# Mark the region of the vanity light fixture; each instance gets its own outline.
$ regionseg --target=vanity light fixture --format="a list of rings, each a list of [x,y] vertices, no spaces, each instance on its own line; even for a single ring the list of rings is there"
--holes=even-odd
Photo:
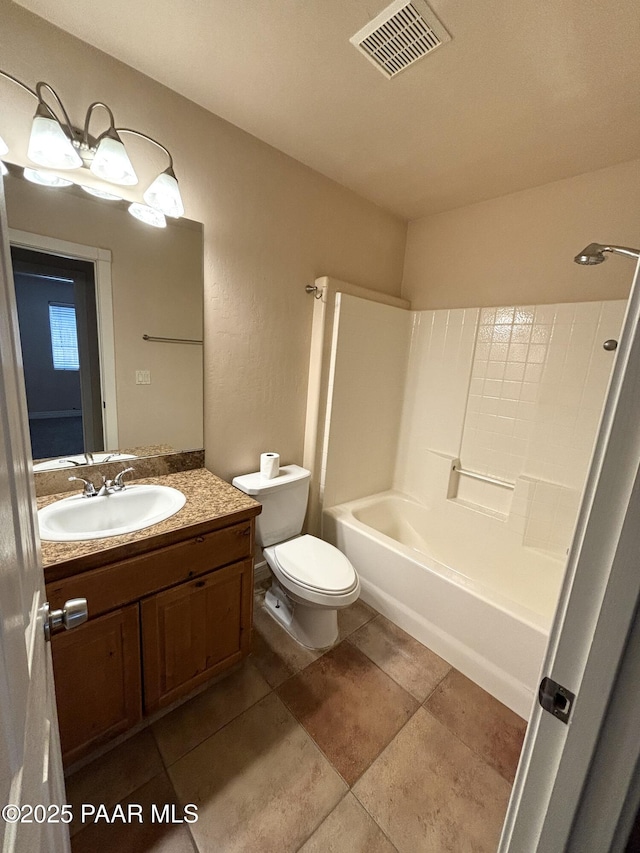
[[[128,209],[129,213],[133,216],[146,224],[161,228],[166,227],[166,220],[163,213],[149,206],[137,203],[132,203]]]
[[[41,171],[28,168],[24,168],[24,177],[29,181],[35,184],[48,187],[63,187],[72,186],[73,182],[51,173]]]
[[[82,129],[74,126],[57,92],[47,83],[39,81],[33,90],[9,73],[0,70],[0,76],[16,84],[38,101],[32,125],[27,154],[28,158],[37,165],[58,171],[85,169],[108,183],[123,186],[135,186],[139,179],[120,135],[130,134],[149,142],[163,151],[169,161],[166,169],[158,175],[144,193],[143,197],[149,208],[161,215],[153,217],[149,214],[132,213],[150,224],[165,227],[164,215],[176,218],[184,216],[184,208],[173,166],[173,157],[166,147],[148,135],[134,129],[117,127],[112,110],[107,104],[98,101],[89,105]],[[93,114],[99,107],[107,112],[109,127],[95,138],[90,132],[90,125]],[[99,197],[111,200],[120,197],[115,195],[83,186],[85,190]],[[8,147],[0,137],[0,156],[9,152]],[[67,186],[63,178],[61,183],[48,183],[49,186]],[[45,99],[56,101],[52,107]],[[146,207],[136,203],[135,210]]]
[[[69,170],[79,168],[84,164],[71,139],[70,121],[61,102],[53,90],[44,83],[39,82],[36,87],[36,96],[38,100],[38,105],[33,119],[27,154],[28,158],[33,162],[44,167],[62,170]],[[53,93],[59,104],[65,118],[67,133],[53,111],[43,100],[42,91],[45,87]]]
[[[149,206],[158,210],[171,217],[178,218],[184,215],[184,209],[176,177],[172,167],[168,167],[164,172],[159,175],[145,192],[143,197]]]
[[[106,200],[116,200],[121,201],[122,197],[118,195],[111,193],[105,191],[97,188],[84,185],[80,185],[82,189],[89,194],[95,197]]]

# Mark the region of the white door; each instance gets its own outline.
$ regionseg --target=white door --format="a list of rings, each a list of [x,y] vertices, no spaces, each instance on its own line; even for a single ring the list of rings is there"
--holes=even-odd
[[[44,580],[35,528],[35,502],[29,466],[30,458],[15,305],[11,272],[3,187],[0,179],[0,836],[3,853],[59,853],[70,850],[67,817],[61,808],[65,798],[56,713],[50,648],[44,637]]]
[[[622,714],[619,685],[637,648],[629,640],[639,620],[640,580],[640,306],[639,263],[619,343],[618,352],[557,611],[542,672],[576,698],[555,693],[560,717],[543,710],[537,702],[531,717],[499,849],[500,853],[603,853],[624,848],[624,839],[620,840],[618,823],[640,754],[640,691],[637,685],[625,696],[632,706]],[[567,720],[563,722],[561,706],[566,703]]]

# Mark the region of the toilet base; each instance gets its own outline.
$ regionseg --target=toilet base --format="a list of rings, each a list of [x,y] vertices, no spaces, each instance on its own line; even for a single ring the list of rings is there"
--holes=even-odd
[[[273,579],[272,584],[265,594],[265,608],[276,621],[299,643],[309,649],[318,650],[329,648],[334,645],[338,638],[338,630],[337,609],[306,605],[292,600],[278,581]]]

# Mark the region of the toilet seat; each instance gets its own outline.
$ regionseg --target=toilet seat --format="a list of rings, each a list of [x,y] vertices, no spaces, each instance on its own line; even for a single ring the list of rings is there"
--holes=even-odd
[[[340,596],[350,593],[359,584],[355,570],[346,556],[331,544],[310,535],[305,535],[271,547],[269,550],[278,568],[284,577],[303,589],[322,594]]]

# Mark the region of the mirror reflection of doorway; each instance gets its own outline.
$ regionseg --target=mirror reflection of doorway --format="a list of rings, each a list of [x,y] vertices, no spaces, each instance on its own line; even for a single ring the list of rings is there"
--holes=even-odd
[[[90,262],[15,247],[11,250],[23,360],[32,454],[34,459],[65,456],[104,449],[94,265]]]

